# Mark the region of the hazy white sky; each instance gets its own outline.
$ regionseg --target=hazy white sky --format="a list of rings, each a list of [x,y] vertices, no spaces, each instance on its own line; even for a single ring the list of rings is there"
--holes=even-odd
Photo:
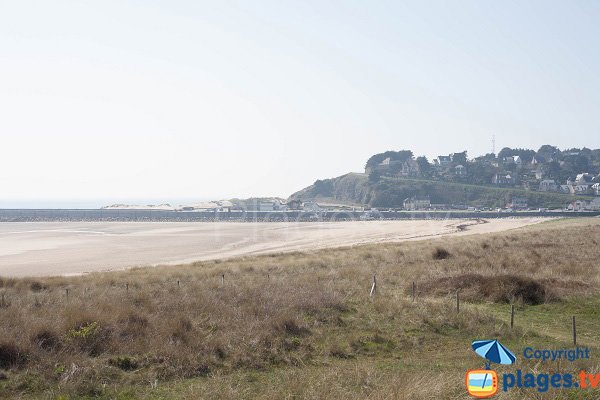
[[[600,23],[600,2],[504,1],[500,2],[255,1],[13,1],[0,1],[0,199],[97,198],[122,199],[214,198],[257,195],[288,195],[318,179],[361,170],[368,156],[386,150],[412,149],[416,154],[430,155],[465,150],[474,155],[491,151],[491,135],[496,134],[497,150],[504,146],[537,148],[545,143],[566,147],[600,147]]]

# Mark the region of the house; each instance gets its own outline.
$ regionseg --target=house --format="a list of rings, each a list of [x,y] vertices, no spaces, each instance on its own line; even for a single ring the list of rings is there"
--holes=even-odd
[[[558,187],[557,183],[553,180],[547,179],[549,180],[544,180],[540,182],[539,189],[539,191],[544,192],[554,192],[558,191]]]
[[[592,185],[582,184],[580,185],[574,185],[574,193],[577,194],[587,194],[591,186]]]
[[[560,185],[559,190],[561,193],[570,194],[574,194],[574,189],[572,185]]]
[[[390,165],[391,159],[392,158],[388,157],[384,159],[379,165],[384,166]]]
[[[592,185],[592,189],[593,189],[596,195],[596,196],[600,196],[600,183],[594,183],[596,184]]]
[[[517,167],[521,167],[523,163],[522,158],[519,156],[515,156],[513,160],[515,162],[513,163],[517,165]]]
[[[492,179],[492,183],[496,185],[511,185],[515,184],[515,179],[509,174],[506,175],[502,174],[495,174],[493,178]]]
[[[528,201],[526,197],[518,196],[513,196],[511,201],[512,202],[507,205],[508,208],[512,208],[514,210],[524,210],[528,208]]]
[[[257,211],[265,212],[274,211],[275,209],[275,202],[267,201],[259,201],[258,204]]]
[[[462,166],[464,165],[458,164],[460,165],[455,166],[455,174],[459,176],[465,176],[466,174],[466,167]]]
[[[304,202],[302,206],[304,211],[309,212],[318,212],[322,211],[322,209],[316,202],[308,201],[309,202]]]
[[[403,176],[418,176],[420,173],[420,168],[418,163],[413,159],[410,159],[403,162],[401,167],[400,174]]]
[[[543,161],[539,156],[534,156],[531,161],[530,164],[532,165],[536,165],[544,162]]]
[[[587,210],[592,211],[600,211],[600,197],[596,197],[590,202],[588,204],[586,208]]]
[[[416,196],[405,199],[403,203],[404,209],[413,211],[416,210],[424,210],[429,209],[431,205],[429,196],[419,197]]]
[[[514,164],[515,162],[515,161],[514,157],[510,156],[508,157],[503,157],[502,162],[506,165]]]
[[[593,175],[588,173],[582,173],[577,175],[575,179],[575,183],[578,185],[592,184],[592,183],[594,179]]]
[[[585,210],[588,206],[588,204],[586,201],[582,200],[577,200],[572,202],[567,206],[568,211],[569,210],[576,211],[581,211]]]
[[[450,165],[452,162],[452,157],[450,156],[438,156],[437,160],[437,164],[439,164],[439,166],[444,167]]]

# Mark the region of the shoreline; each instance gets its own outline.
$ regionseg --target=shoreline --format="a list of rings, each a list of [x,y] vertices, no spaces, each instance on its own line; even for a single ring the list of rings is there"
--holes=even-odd
[[[79,275],[94,272],[107,272],[147,266],[176,265],[216,259],[229,259],[248,256],[360,245],[364,244],[424,240],[448,236],[477,234],[504,231],[546,221],[553,218],[507,218],[494,220],[477,219],[378,221],[309,222],[282,222],[278,223],[262,222],[218,222],[210,224],[175,222],[19,222],[0,224],[0,277],[21,277]]]

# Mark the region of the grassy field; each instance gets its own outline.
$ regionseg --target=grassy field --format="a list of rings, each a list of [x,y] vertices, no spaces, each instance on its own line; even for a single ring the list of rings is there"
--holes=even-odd
[[[499,374],[519,368],[531,372],[600,372],[600,267],[600,219],[554,220],[504,233],[446,238],[427,241],[369,245],[309,252],[253,257],[164,268],[152,268],[68,278],[24,279],[0,279],[0,398],[211,399],[465,399],[464,376],[468,369],[483,368],[484,362],[469,348],[473,339],[497,338],[517,354],[517,366],[495,368]],[[571,316],[576,315],[578,323],[578,345],[591,347],[591,361],[542,363],[522,359],[523,347],[556,348],[571,346]],[[496,396],[500,399],[543,398],[600,398],[599,390],[556,390],[543,393],[514,389]],[[509,326],[511,303],[516,307],[515,328]],[[455,309],[455,292],[460,288],[461,312]],[[377,291],[369,298],[373,274],[377,279]],[[412,300],[412,282],[416,283],[416,300]]]

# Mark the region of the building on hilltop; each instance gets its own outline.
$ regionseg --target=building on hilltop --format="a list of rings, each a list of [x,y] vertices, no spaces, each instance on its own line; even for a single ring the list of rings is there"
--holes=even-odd
[[[514,185],[515,183],[515,178],[513,177],[509,174],[503,175],[505,174],[495,174],[492,179],[492,183],[496,185]]]
[[[458,165],[454,167],[456,176],[464,176],[467,174],[466,169],[466,167],[461,164]]]

